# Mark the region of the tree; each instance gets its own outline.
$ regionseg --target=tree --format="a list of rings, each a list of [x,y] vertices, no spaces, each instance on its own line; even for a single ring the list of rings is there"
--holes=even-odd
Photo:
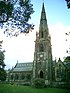
[[[5,67],[4,60],[4,52],[0,50],[0,68],[4,68]]]
[[[4,59],[5,55],[4,57],[4,51],[0,50],[0,80],[2,81],[6,80],[6,71],[4,70],[5,66]],[[3,41],[0,41],[0,46],[2,42]]]
[[[64,0],[68,3],[67,4],[68,10],[70,7],[70,0]]]
[[[6,79],[6,71],[2,68],[0,68],[0,81],[5,81]]]
[[[34,25],[29,23],[28,22],[30,18],[31,20],[31,14],[35,13],[34,12],[33,7],[32,9],[33,5],[33,3],[32,5],[30,0],[1,0],[0,3],[0,24],[1,28],[4,28],[5,29],[4,34],[6,34],[10,36],[17,36],[21,33],[29,33],[29,31],[32,31],[34,27]],[[17,30],[18,31],[15,30],[16,28]]]

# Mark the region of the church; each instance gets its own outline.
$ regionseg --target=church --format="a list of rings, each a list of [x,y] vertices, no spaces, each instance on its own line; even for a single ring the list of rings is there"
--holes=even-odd
[[[50,84],[56,85],[58,81],[59,84],[62,84],[67,81],[70,82],[70,57],[67,57],[64,61],[63,63],[59,57],[59,59],[57,63],[55,59],[55,61],[53,61],[52,56],[51,38],[50,33],[49,35],[49,30],[47,22],[46,14],[44,4],[43,2],[42,8],[40,22],[39,28],[39,32],[36,32],[35,48],[34,57],[34,58],[33,62],[23,63],[19,63],[17,62],[14,68],[11,69],[7,75],[7,81],[11,82],[9,83],[24,84],[31,84],[32,80],[32,79],[39,78],[43,78],[45,80],[45,84],[48,85],[52,85]],[[68,59],[68,63],[67,61]]]

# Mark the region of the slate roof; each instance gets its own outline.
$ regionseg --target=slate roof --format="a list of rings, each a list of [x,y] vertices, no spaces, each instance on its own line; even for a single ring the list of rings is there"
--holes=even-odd
[[[13,69],[12,71],[14,72],[27,71],[32,71],[33,63],[34,62],[30,62],[28,63],[17,63]]]

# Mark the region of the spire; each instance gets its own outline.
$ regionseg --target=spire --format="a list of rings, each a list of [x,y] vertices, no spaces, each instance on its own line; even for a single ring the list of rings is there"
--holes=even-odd
[[[44,20],[46,20],[46,15],[44,5],[44,3],[43,3],[41,15],[41,21]]]
[[[45,3],[43,3],[41,15],[40,24],[40,30],[42,27],[45,31],[47,27],[48,28],[47,22],[45,9],[44,4]]]
[[[41,33],[43,33],[45,30],[45,37],[49,36],[48,35],[48,27],[47,22],[45,9],[44,4],[43,2],[42,9],[41,16],[39,29],[39,34],[41,37]],[[43,31],[43,32],[42,32],[42,31]]]

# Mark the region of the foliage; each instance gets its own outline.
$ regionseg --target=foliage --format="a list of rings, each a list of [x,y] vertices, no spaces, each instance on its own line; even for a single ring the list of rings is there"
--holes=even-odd
[[[6,79],[6,71],[2,68],[0,68],[0,79],[1,81],[5,81]]]
[[[34,12],[33,7],[32,9],[33,5],[34,4],[31,4],[30,0],[3,0],[1,1],[0,2],[0,24],[1,28],[4,28],[5,29],[4,34],[7,34],[7,36],[17,36],[21,33],[29,33],[29,31],[32,31],[34,27],[34,25],[29,23],[28,22],[30,18],[31,20],[31,14],[35,13]]]
[[[0,50],[0,79],[1,81],[5,81],[6,79],[6,71],[4,69],[5,65],[4,60],[4,52]]]
[[[7,22],[7,21],[9,18],[10,17],[11,17],[13,9],[13,5],[11,3],[7,3],[3,1],[0,1],[0,23]]]
[[[65,0],[67,3],[67,7],[70,8],[70,0]]]
[[[64,62],[70,62],[70,56],[67,56],[64,60]]]
[[[5,67],[4,60],[4,52],[0,50],[0,68],[4,68]]]
[[[34,83],[34,87],[39,88],[44,88],[45,87],[45,83],[44,79],[38,78],[37,78],[32,82]]]
[[[52,88],[48,88],[38,89],[28,86],[20,86],[7,84],[0,84],[0,93],[70,93],[70,91],[68,90],[62,89]]]

